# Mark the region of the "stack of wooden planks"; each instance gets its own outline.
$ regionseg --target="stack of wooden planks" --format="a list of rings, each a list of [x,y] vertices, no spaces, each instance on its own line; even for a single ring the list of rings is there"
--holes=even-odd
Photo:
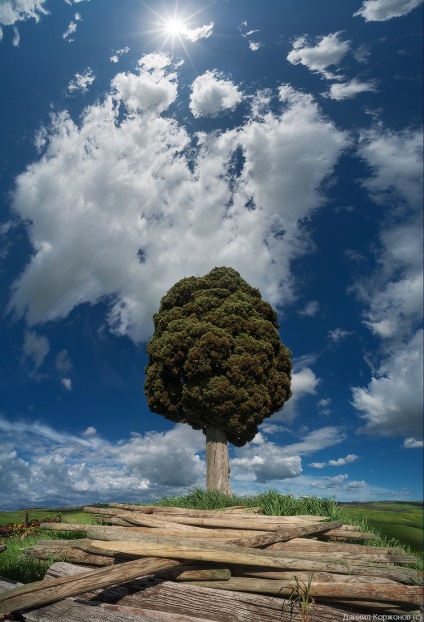
[[[298,615],[319,621],[346,620],[349,612],[408,615],[417,614],[423,599],[422,573],[406,566],[417,561],[402,550],[369,546],[348,541],[371,540],[375,535],[359,533],[354,527],[316,516],[265,516],[239,507],[215,512],[156,506],[144,507],[110,503],[109,508],[84,508],[104,524],[92,525],[49,524],[41,528],[68,531],[85,531],[86,538],[78,540],[41,540],[27,552],[34,557],[62,561],[52,566],[44,581],[7,590],[0,594],[0,614],[18,610],[28,622],[57,619],[72,620],[156,621],[199,622],[204,619],[219,622],[239,622],[255,620],[266,622],[291,620]],[[93,617],[95,606],[103,617]]]

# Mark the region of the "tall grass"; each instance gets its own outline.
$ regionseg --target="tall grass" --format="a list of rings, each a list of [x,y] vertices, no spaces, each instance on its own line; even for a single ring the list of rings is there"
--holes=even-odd
[[[342,512],[333,498],[324,498],[312,497],[296,498],[292,495],[282,495],[273,490],[253,496],[240,496],[234,495],[228,496],[214,491],[206,492],[202,489],[198,488],[184,496],[163,498],[156,504],[163,506],[173,506],[194,509],[213,510],[233,506],[259,507],[263,514],[270,515],[290,516],[304,514],[309,514],[328,517],[332,520],[337,520]]]
[[[19,582],[25,583],[42,580],[47,570],[54,560],[53,559],[41,560],[36,559],[26,554],[25,551],[36,544],[41,539],[61,540],[80,539],[86,536],[85,532],[65,531],[58,531],[42,530],[38,528],[29,532],[23,540],[21,536],[13,536],[4,540],[7,549],[0,554],[0,576],[6,578]],[[91,522],[91,516],[85,515],[86,523]]]

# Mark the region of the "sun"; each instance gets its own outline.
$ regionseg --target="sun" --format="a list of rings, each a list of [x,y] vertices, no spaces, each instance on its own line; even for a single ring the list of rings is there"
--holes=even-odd
[[[186,32],[187,28],[183,20],[178,18],[171,18],[166,20],[165,20],[163,28],[164,32],[168,35],[172,37],[183,35]]]

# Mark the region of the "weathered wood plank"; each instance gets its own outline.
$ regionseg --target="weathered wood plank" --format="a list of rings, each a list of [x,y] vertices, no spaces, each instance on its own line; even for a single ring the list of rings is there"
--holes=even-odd
[[[204,510],[176,507],[178,506],[141,506],[129,504],[109,503],[109,507],[127,510],[140,511],[146,513],[156,513],[158,514],[163,513],[198,516],[205,515],[225,514],[229,512],[250,516],[253,513],[260,513],[260,507],[254,507],[250,508],[243,506],[232,506],[215,510]]]
[[[91,589],[105,587],[133,579],[140,576],[151,574],[164,570],[180,566],[176,560],[151,558],[143,560],[137,560],[110,567],[87,571],[81,576],[75,576],[39,581],[15,588],[4,593],[0,594],[0,614],[8,613],[16,610],[59,601],[64,598],[86,592]]]
[[[292,612],[290,608],[290,603],[286,600],[262,595],[237,592],[227,592],[210,588],[169,582],[153,586],[135,594],[126,596],[118,604],[136,607],[141,606],[146,610],[158,610],[165,611],[175,614],[182,614],[203,617],[211,621],[228,622],[293,622],[301,618],[296,616],[300,613],[295,606]],[[342,622],[344,612],[334,607],[319,605],[312,605],[308,612],[312,621],[319,622]]]
[[[286,542],[280,542],[267,546],[267,550],[281,550],[281,551],[294,549],[298,551],[313,551],[315,550],[320,551],[329,550],[333,552],[340,552],[344,551],[349,552],[374,553],[378,550],[378,553],[403,554],[406,552],[400,547],[382,547],[371,546],[363,544],[355,544],[344,542],[325,542],[320,540],[303,537],[305,538],[294,538]]]
[[[96,606],[92,606],[69,599],[66,599],[54,604],[34,610],[24,612],[23,619],[27,622],[57,622],[62,619],[65,622],[160,622],[166,622],[153,611],[145,612],[141,610],[129,612],[126,608],[120,609],[118,606],[111,609],[104,608],[100,603]]]
[[[367,583],[363,582],[359,585],[353,582],[343,583],[318,583],[313,581],[308,587],[309,595],[314,598],[339,598],[353,600],[359,600],[376,601],[382,603],[396,603],[419,606],[423,601],[423,588],[418,586],[373,584],[371,580]],[[216,589],[266,594],[272,594],[279,597],[289,597],[298,585],[296,581],[279,581],[262,579],[232,577],[227,581],[209,581],[206,586]],[[201,581],[190,581],[189,585],[204,586]]]
[[[360,565],[341,561],[323,562],[315,561],[303,558],[288,557],[278,553],[219,544],[210,544],[205,542],[186,539],[158,538],[151,536],[132,534],[132,539],[127,541],[93,540],[87,550],[96,554],[114,555],[123,553],[137,557],[152,556],[185,560],[218,562],[222,564],[235,564],[259,566],[284,570],[310,570],[332,572],[339,574],[360,574],[392,578],[406,584],[419,581],[417,572],[410,569],[399,568],[394,566]],[[95,530],[102,530],[98,525]]]
[[[303,536],[324,533],[334,529],[342,525],[342,521],[331,521],[329,522],[321,522],[311,523],[309,526],[285,528],[285,529],[272,532],[268,532],[265,534],[231,540],[231,543],[239,546],[248,547],[257,547],[266,546],[278,542],[288,541],[293,538]]]
[[[370,532],[368,533],[358,531],[348,530],[344,530],[340,528],[329,531],[320,537],[329,538],[337,540],[343,540],[348,539],[353,540],[373,540],[377,539],[376,534]]]

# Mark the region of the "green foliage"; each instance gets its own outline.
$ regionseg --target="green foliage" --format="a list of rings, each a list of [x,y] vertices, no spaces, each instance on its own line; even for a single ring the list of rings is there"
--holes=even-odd
[[[161,301],[159,312],[154,317],[155,332],[147,347],[149,362],[146,368],[145,393],[150,410],[172,421],[190,424],[195,429],[214,427],[225,430],[228,440],[236,446],[242,446],[253,439],[261,422],[279,410],[290,396],[291,363],[289,350],[281,343],[276,313],[268,303],[262,300],[259,291],[251,287],[235,270],[228,268],[214,268],[207,276],[185,278],[173,286]]]

